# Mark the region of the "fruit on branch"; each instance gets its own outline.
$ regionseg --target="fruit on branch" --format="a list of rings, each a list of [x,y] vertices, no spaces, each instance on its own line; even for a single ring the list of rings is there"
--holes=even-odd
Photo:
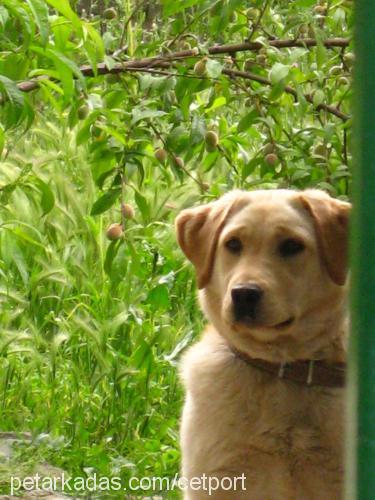
[[[269,153],[274,153],[275,147],[273,143],[267,143],[263,148],[263,154],[266,155],[271,154]]]
[[[266,56],[263,54],[258,54],[256,57],[256,62],[261,65],[265,64],[266,62]]]
[[[206,66],[207,58],[205,57],[203,58],[195,64],[194,68],[194,72],[196,76],[202,77],[205,76],[206,72]]]
[[[247,18],[252,21],[257,20],[259,16],[259,10],[256,8],[249,8],[248,10],[247,8],[246,14]]]
[[[135,213],[134,209],[131,204],[126,203],[122,203],[121,206],[121,213],[123,218],[126,219],[132,219],[135,217]]]
[[[211,152],[215,151],[219,143],[219,139],[217,133],[213,131],[207,131],[205,135],[205,139],[206,147],[207,152]]]
[[[342,76],[338,79],[338,83],[341,85],[349,85],[349,81],[347,77]]]
[[[276,165],[279,161],[279,160],[278,156],[274,153],[270,153],[266,155],[265,155],[264,159],[267,164],[271,166],[272,166]]]
[[[116,9],[112,8],[108,8],[104,10],[103,15],[106,20],[112,20],[116,18],[117,17],[117,13]]]
[[[89,109],[88,105],[84,104],[78,108],[77,113],[78,118],[81,120],[85,119],[88,115],[89,113]]]
[[[354,63],[355,59],[355,57],[354,53],[350,52],[346,52],[348,53],[345,53],[343,58],[345,63],[348,67],[352,67]]]
[[[201,185],[202,190],[205,192],[207,192],[210,188],[210,184],[206,182],[202,182]]]
[[[327,11],[326,5],[316,5],[313,10],[315,14],[319,15],[324,16],[326,15]]]
[[[163,148],[159,148],[155,150],[154,155],[157,160],[161,163],[164,163],[167,159],[168,155],[165,149]]]
[[[179,168],[184,168],[184,160],[180,157],[176,156],[174,159],[174,161],[175,165]]]
[[[316,156],[324,158],[327,158],[328,156],[328,151],[327,147],[323,144],[319,144],[315,146],[313,150],[313,155]]]
[[[114,241],[120,239],[123,235],[123,229],[122,224],[118,223],[113,223],[107,228],[106,232],[106,236],[108,240]]]
[[[332,66],[329,71],[329,75],[331,76],[335,76],[341,74],[342,72],[342,67],[337,65],[336,66]]]

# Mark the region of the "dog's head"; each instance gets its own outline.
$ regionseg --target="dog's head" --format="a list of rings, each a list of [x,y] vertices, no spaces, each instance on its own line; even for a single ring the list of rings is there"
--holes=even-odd
[[[303,344],[320,335],[338,308],[342,308],[347,270],[347,239],[350,204],[332,198],[324,192],[313,190],[300,192],[285,190],[253,191],[252,192],[234,191],[212,203],[183,211],[176,220],[178,241],[185,254],[195,267],[202,306],[208,318],[221,333],[242,348],[254,346],[279,345],[290,346]]]

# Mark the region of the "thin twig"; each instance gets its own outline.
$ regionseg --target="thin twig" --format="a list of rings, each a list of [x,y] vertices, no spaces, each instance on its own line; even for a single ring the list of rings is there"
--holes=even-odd
[[[256,74],[248,72],[235,70],[223,69],[222,73],[232,77],[239,77],[250,80],[255,81],[264,85],[271,86],[271,82],[266,78]],[[322,103],[315,107],[318,110],[324,110],[338,117],[344,121],[347,121],[350,117],[338,109],[334,106]],[[298,101],[298,94],[296,90],[288,85],[284,87],[284,91],[289,94],[293,96],[296,101]],[[313,104],[313,97],[309,94],[305,94],[304,97],[309,103]]]
[[[176,165],[177,165],[176,156],[173,151],[171,151],[169,147],[168,147],[164,138],[157,128],[154,125],[149,119],[148,123],[151,128],[154,132],[155,134],[162,143],[164,148],[167,152],[172,158],[175,164]],[[188,176],[202,188],[202,184],[199,179],[197,179],[183,166],[178,165],[178,168],[181,168],[185,173]]]
[[[251,41],[255,33],[258,28],[268,6],[268,0],[266,0],[258,17],[257,21],[253,24],[251,32],[248,38],[248,41]]]
[[[138,12],[144,5],[146,2],[146,0],[143,0],[134,8],[132,12],[128,18],[124,23],[120,39],[119,46],[120,50],[123,46],[124,41],[127,28],[129,24],[134,18]]]
[[[238,175],[239,173],[236,166],[235,165],[232,161],[230,157],[223,147],[219,144],[217,147],[217,148],[221,153],[224,157],[228,163],[233,169],[236,173]]]
[[[193,17],[191,21],[187,24],[184,27],[167,45],[168,49],[170,47],[186,33],[186,31],[202,17],[206,13],[215,5],[220,1],[218,0],[217,2],[202,10],[200,13]]]

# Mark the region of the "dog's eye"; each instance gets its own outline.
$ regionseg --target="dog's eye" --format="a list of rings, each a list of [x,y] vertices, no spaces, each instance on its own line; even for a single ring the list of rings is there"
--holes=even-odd
[[[280,244],[279,248],[279,252],[282,257],[286,257],[293,256],[303,251],[305,248],[304,244],[299,240],[297,239],[290,238],[285,240]]]
[[[237,238],[234,237],[234,238],[229,239],[225,244],[226,248],[232,253],[239,254],[242,249],[242,245],[241,241]]]

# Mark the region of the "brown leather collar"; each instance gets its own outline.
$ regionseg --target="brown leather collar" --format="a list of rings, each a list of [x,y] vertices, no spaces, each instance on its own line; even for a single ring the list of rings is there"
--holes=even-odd
[[[345,386],[346,364],[337,362],[331,363],[324,360],[303,360],[287,363],[275,363],[260,359],[252,358],[246,354],[230,346],[231,349],[236,356],[248,364],[279,378],[288,380],[300,384],[311,386],[318,386],[336,388],[341,388]]]

